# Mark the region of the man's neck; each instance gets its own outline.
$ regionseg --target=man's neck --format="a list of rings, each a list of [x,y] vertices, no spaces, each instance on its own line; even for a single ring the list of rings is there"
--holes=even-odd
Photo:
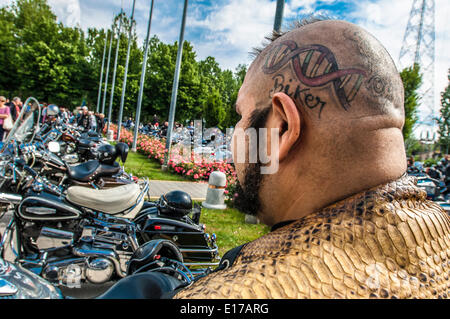
[[[404,174],[403,172],[387,177],[373,178],[375,177],[353,179],[353,187],[347,185],[351,185],[350,181],[343,178],[335,181],[333,184],[331,179],[329,183],[324,183],[323,185],[311,184],[305,187],[301,187],[290,193],[298,195],[296,199],[290,202],[283,211],[286,212],[278,217],[272,224],[299,219],[318,211],[339,201],[372,188],[383,185],[401,178]],[[319,196],[309,196],[305,194],[319,194]]]
[[[320,173],[316,170],[312,169],[303,173],[299,178],[290,178],[285,188],[290,190],[279,195],[279,199],[275,203],[278,207],[278,215],[273,216],[272,225],[279,222],[290,220],[298,219],[315,212],[336,202],[371,188],[379,186],[396,180],[403,176],[406,171],[406,156],[404,156],[404,147],[389,150],[385,149],[372,152],[374,158],[360,158],[355,160],[355,162],[347,162],[331,165],[329,171],[325,171]],[[270,209],[277,209],[272,204]]]

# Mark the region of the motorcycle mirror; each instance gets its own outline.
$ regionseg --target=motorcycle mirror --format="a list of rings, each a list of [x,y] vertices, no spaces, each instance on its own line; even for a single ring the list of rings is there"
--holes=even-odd
[[[55,153],[59,153],[60,151],[60,144],[57,142],[56,142],[53,141],[48,143],[48,148],[50,152]]]

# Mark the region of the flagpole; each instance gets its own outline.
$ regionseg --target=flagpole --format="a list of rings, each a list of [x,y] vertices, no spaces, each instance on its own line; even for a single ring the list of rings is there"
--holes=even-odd
[[[178,50],[175,70],[173,84],[171,100],[169,115],[169,126],[167,130],[166,147],[166,151],[164,160],[164,164],[162,166],[163,170],[167,169],[168,162],[170,157],[170,153],[172,140],[172,132],[174,124],[177,96],[179,80],[183,49],[184,39],[184,35],[186,19],[188,3],[188,0],[185,0],[181,27],[179,40],[178,45]]]
[[[105,39],[105,41],[103,53],[102,63],[100,75],[100,81],[99,86],[97,103],[96,112],[97,113],[99,112],[101,100],[101,90],[102,86],[104,69],[106,54],[108,38],[108,32],[106,32]]]
[[[111,33],[110,44],[109,49],[107,66],[104,91],[104,96],[102,104],[102,112],[100,113],[104,114],[105,110],[106,100],[107,95],[107,91],[109,76],[110,63],[112,47],[113,37],[114,32],[114,28],[112,26]]]
[[[120,139],[121,128],[122,122],[124,103],[125,95],[126,91],[127,79],[129,63],[130,53],[132,41],[132,33],[134,24],[134,20],[135,4],[136,0],[133,0],[132,12],[131,15],[130,22],[130,26],[128,40],[128,46],[126,60],[122,90],[122,91],[119,114],[118,124],[117,137],[117,141],[121,140]]]
[[[107,132],[109,131],[111,122],[112,112],[113,99],[114,97],[115,85],[117,69],[118,59],[120,45],[120,41],[122,22],[122,15],[123,11],[121,10],[120,14],[120,18],[118,30],[117,35],[117,40],[115,58],[113,75],[112,84],[111,90],[109,107],[108,116]]]
[[[140,120],[140,116],[144,86],[146,73],[147,63],[149,47],[150,34],[152,18],[153,10],[154,0],[152,0],[151,3],[149,17],[147,33],[145,44],[143,64],[142,67],[139,92],[138,99],[136,115],[134,135],[132,146],[132,151],[136,153],[136,147]]]
[[[280,32],[281,30],[281,24],[282,24],[284,8],[285,4],[285,0],[277,0],[276,12],[274,24],[274,31],[276,32]]]

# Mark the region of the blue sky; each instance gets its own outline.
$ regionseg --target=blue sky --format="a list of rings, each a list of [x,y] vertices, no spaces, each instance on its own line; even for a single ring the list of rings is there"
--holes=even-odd
[[[200,60],[210,55],[215,57],[222,67],[234,70],[239,63],[251,63],[248,51],[262,43],[263,38],[272,31],[276,4],[276,0],[189,0],[188,14],[185,38],[193,44]],[[413,0],[286,0],[284,15],[284,24],[310,13],[321,14],[355,23],[363,27],[373,34],[383,43],[393,58],[398,64],[399,53]],[[131,12],[132,0],[48,0],[58,19],[67,25],[78,25],[85,29],[91,27],[108,28],[111,23],[113,15],[118,13],[122,5],[127,15]],[[439,94],[448,84],[447,71],[450,67],[450,26],[449,22],[450,12],[450,0],[435,0],[436,6],[436,69],[435,84],[436,105],[439,105]],[[184,0],[155,0],[151,34],[167,42],[173,42],[178,39]],[[145,37],[150,4],[150,0],[136,0],[136,11],[137,33],[142,42]],[[9,4],[14,0],[0,0],[0,6]]]

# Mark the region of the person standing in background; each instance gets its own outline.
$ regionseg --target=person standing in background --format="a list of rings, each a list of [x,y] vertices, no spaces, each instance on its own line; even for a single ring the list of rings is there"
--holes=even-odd
[[[80,126],[84,128],[84,132],[85,131],[89,130],[90,121],[89,116],[89,112],[87,107],[85,106],[81,108],[83,109],[82,110],[80,118],[78,120],[78,126]]]
[[[21,97],[14,97],[11,102],[4,104],[8,106],[9,106],[11,117],[12,115],[12,120],[15,122],[17,118],[20,114],[23,104],[20,98]]]
[[[4,96],[0,96],[0,142],[4,140],[3,139],[5,131],[3,127],[4,120],[10,115],[10,107],[9,107],[5,105],[6,101],[6,99]]]
[[[97,119],[97,133],[102,134],[105,126],[105,122],[104,117],[105,119],[105,115],[101,113],[99,113]]]
[[[97,121],[96,116],[95,116],[93,111],[90,111],[88,112],[89,116],[89,130],[97,131]]]

